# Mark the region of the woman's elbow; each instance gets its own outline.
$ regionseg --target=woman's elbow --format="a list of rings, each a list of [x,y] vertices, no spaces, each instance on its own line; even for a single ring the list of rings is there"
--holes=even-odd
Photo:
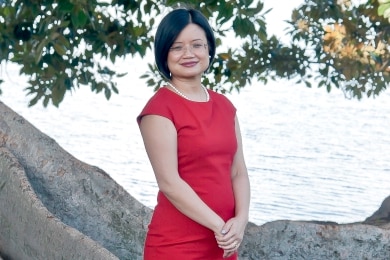
[[[159,189],[162,193],[168,197],[170,197],[174,195],[179,188],[179,181],[181,180],[177,180],[175,177],[175,179],[161,180],[157,180]]]

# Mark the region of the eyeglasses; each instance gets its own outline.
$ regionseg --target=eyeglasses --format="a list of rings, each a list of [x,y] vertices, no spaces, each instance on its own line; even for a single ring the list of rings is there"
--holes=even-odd
[[[202,42],[197,42],[190,44],[188,47],[182,44],[175,44],[170,48],[170,52],[171,52],[174,54],[180,55],[184,54],[187,50],[190,50],[192,54],[193,53],[199,53],[204,51],[208,45]]]

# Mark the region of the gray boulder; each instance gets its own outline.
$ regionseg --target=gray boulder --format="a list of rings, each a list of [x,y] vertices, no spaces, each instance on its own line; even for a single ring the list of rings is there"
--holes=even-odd
[[[0,147],[0,214],[0,252],[7,259],[61,259],[61,257],[68,259],[81,259],[110,260],[119,259],[110,252],[95,241],[81,233],[76,229],[65,224],[46,209],[30,185],[29,180],[22,166],[14,156],[5,147]]]
[[[374,214],[367,218],[364,222],[366,224],[370,224],[380,226],[385,226],[390,223],[390,196],[383,201],[380,207]]]
[[[269,222],[261,226],[249,224],[245,237],[245,243],[240,252],[242,257],[240,260],[246,259],[261,260],[259,259],[286,260],[284,259],[299,260],[307,259],[314,260],[343,259],[354,260],[367,259],[386,260],[390,259],[390,230],[369,225],[359,224],[348,224],[340,225],[336,223],[297,221],[282,220],[282,221]]]
[[[0,255],[7,259],[142,259],[142,251],[147,225],[150,219],[152,210],[144,206],[135,199],[102,170],[79,161],[60,147],[55,141],[41,132],[5,105],[0,102]],[[380,210],[381,222],[366,222],[340,225],[336,223],[326,222],[294,221],[283,220],[267,223],[261,227],[249,222],[244,240],[240,248],[240,260],[255,259],[390,259],[390,232],[388,223],[389,207]]]
[[[9,154],[13,156],[26,176],[26,180],[22,180],[35,195],[51,215],[67,226],[74,228],[89,238],[95,241],[121,259],[142,259],[143,241],[152,210],[144,206],[135,199],[102,170],[96,167],[88,165],[78,160],[64,150],[52,139],[41,132],[19,115],[0,102],[0,145],[3,149],[2,158]],[[8,226],[9,222],[18,225],[19,221],[18,215],[14,213],[14,209],[24,210],[25,205],[21,202],[13,202],[11,197],[4,193],[4,187],[8,187],[10,176],[15,177],[3,163],[0,172],[0,195],[1,206],[10,209],[5,211],[0,210],[0,223],[4,223]],[[31,247],[35,251],[39,251],[41,245],[37,245],[32,239],[18,242],[15,248]],[[24,225],[36,225],[30,218],[30,212],[26,211],[22,220]],[[5,228],[0,225],[0,251],[9,251],[1,248],[5,235]],[[45,222],[36,228],[36,237],[45,233]],[[48,240],[48,246],[58,241]],[[16,254],[16,250],[8,254],[12,257]],[[22,189],[12,191],[16,193],[24,192]],[[59,255],[69,250],[59,251]],[[42,259],[62,259],[58,258],[39,258]],[[20,237],[16,237],[11,239],[16,241]]]

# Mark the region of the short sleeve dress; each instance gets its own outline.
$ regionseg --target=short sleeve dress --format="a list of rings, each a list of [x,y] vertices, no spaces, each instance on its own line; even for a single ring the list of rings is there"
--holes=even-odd
[[[182,179],[187,182],[202,200],[212,209],[226,221],[235,216],[235,202],[231,178],[231,170],[233,159],[237,149],[237,142],[235,132],[235,119],[236,109],[228,99],[221,94],[208,90],[211,98],[206,102],[196,102],[185,99],[163,86],[153,95],[137,118],[139,124],[144,115],[158,115],[171,120],[177,130],[178,146],[178,170]],[[158,192],[156,206],[147,233],[144,250],[144,260],[208,260],[227,259],[232,260],[237,259],[237,253],[229,258],[223,258],[223,250],[218,247],[213,231],[192,220],[177,210],[165,196],[162,192]]]

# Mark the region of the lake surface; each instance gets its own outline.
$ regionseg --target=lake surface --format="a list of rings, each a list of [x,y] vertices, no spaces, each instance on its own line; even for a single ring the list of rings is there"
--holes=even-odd
[[[244,150],[252,188],[252,196],[250,212],[250,221],[259,224],[280,219],[303,220],[323,220],[344,223],[363,220],[377,210],[384,198],[390,194],[390,91],[384,93],[377,98],[359,101],[346,99],[340,90],[334,89],[330,94],[324,89],[311,89],[285,81],[271,83],[266,86],[256,84],[247,87],[238,94],[228,95],[237,108],[242,130]],[[155,206],[157,188],[153,173],[146,154],[135,118],[153,92],[137,77],[125,77],[118,84],[120,95],[114,95],[109,102],[101,94],[97,95],[84,88],[67,95],[60,108],[53,107],[43,108],[41,103],[31,108],[27,107],[28,99],[23,91],[25,78],[17,76],[17,72],[11,67],[7,67],[7,72],[1,71],[6,80],[1,86],[3,93],[0,100],[24,117],[42,131],[56,140],[63,148],[82,161],[97,166],[105,171],[139,201],[152,208]],[[129,65],[130,73],[139,75],[143,73],[135,63]]]

